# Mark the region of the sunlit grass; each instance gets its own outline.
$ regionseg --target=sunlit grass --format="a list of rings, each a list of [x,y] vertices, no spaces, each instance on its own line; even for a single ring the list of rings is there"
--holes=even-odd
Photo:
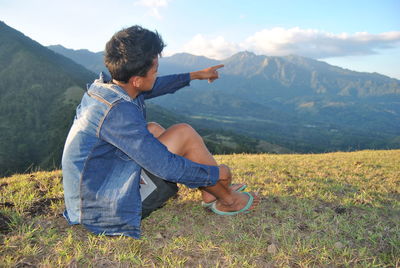
[[[0,179],[0,212],[9,218],[9,230],[2,230],[0,237],[0,263],[5,267],[22,266],[48,266],[113,267],[117,266],[142,267],[305,267],[313,266],[322,267],[395,267],[400,265],[400,150],[386,151],[369,151],[307,155],[246,155],[242,154],[217,156],[218,162],[230,165],[237,182],[244,182],[249,185],[248,190],[259,192],[262,202],[256,210],[250,214],[227,217],[218,216],[202,208],[199,202],[200,192],[182,187],[178,198],[169,201],[165,207],[153,213],[143,221],[143,237],[140,241],[125,237],[94,236],[81,226],[68,226],[62,217],[63,199],[60,171],[25,174]]]

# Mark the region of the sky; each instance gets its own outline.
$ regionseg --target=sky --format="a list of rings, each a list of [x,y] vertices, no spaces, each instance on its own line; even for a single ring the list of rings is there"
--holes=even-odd
[[[133,25],[138,25],[159,33],[167,45],[163,53],[164,57],[181,52],[185,52],[222,60],[240,51],[250,51],[259,55],[278,56],[293,54],[312,58],[355,71],[377,72],[400,80],[400,0],[246,0],[71,0],[67,1],[55,0],[0,0],[0,20],[45,46],[59,44],[72,49],[87,49],[94,52],[102,51],[106,43],[115,32]]]

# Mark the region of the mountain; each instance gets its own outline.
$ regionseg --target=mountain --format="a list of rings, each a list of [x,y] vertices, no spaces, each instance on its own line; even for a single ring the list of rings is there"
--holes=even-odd
[[[366,97],[371,97],[394,94],[398,96],[400,93],[400,84],[398,80],[374,73],[364,73],[356,72],[330,65],[326,63],[308,58],[292,55],[284,57],[269,57],[255,54],[248,52],[242,52],[233,56],[222,62],[227,65],[223,72],[229,75],[233,75],[237,77],[255,80],[254,86],[261,94],[260,87],[270,89],[263,92],[266,97],[295,97],[314,96],[337,97],[349,97],[349,99],[356,99]],[[260,101],[267,101],[270,99],[265,99],[253,98]],[[243,84],[237,87],[248,87],[248,84]]]
[[[109,73],[103,62],[103,52],[93,53],[86,49],[75,50],[66,48],[60,45],[50,45],[52,46],[47,46],[47,48],[57,53],[69,58],[85,67],[87,69],[92,71],[97,74],[101,72]]]
[[[65,138],[73,117],[74,111],[87,82],[93,80],[94,74],[75,62],[48,49],[0,21],[0,147],[0,176],[23,171],[37,167],[47,168],[58,167]]]
[[[186,117],[184,113],[175,113],[160,106],[151,103],[147,107],[148,120],[152,121],[156,121],[165,127],[182,122],[187,122],[193,125],[199,132],[202,136],[207,146],[211,152],[220,154],[225,153],[238,153],[242,152],[251,153],[259,153],[263,152],[278,153],[288,153],[292,151],[281,146],[272,144],[258,139],[239,134],[233,129],[227,131],[217,126],[212,131],[208,126],[208,122],[192,118]],[[94,53],[84,49],[78,50],[68,49],[60,45],[54,46],[48,46],[49,49],[73,60],[92,71],[99,73],[101,71],[105,72],[107,70],[103,62],[103,52]],[[188,54],[184,54],[175,56],[170,62],[169,67],[169,73],[173,72],[173,65],[176,65],[177,70],[182,67],[181,63],[185,62],[187,68],[193,67],[208,66],[217,62],[204,57],[199,57]],[[179,60],[181,56],[184,61]]]
[[[280,98],[303,97],[310,96],[334,97],[350,99],[357,99],[369,97],[387,96],[391,95],[400,96],[400,81],[375,73],[362,73],[348,70],[319,61],[308,58],[292,55],[284,57],[270,57],[249,52],[240,52],[225,60],[221,61],[207,60],[203,57],[199,57],[184,53],[161,59],[160,72],[173,70],[179,72],[190,71],[221,63],[225,64],[224,68],[220,70],[220,74],[229,78],[220,80],[219,86],[233,86],[232,93],[239,95],[248,94],[248,89],[252,89],[252,96],[246,97],[261,103],[270,102],[272,98]]]
[[[361,73],[330,65],[324,62],[294,55],[275,57],[259,55],[246,51],[236,54],[222,61],[218,61],[204,57],[183,53],[161,58],[159,70],[160,75],[181,72],[187,72],[222,63],[226,66],[220,70],[221,78],[210,85],[200,81],[192,81],[191,87],[173,94],[154,99],[154,103],[171,111],[176,114],[186,115],[193,123],[216,129],[222,129],[268,142],[296,152],[319,152],[343,150],[400,148],[400,81],[377,73]]]
[[[80,64],[41,45],[23,34],[0,21],[0,85],[0,177],[17,172],[21,173],[38,169],[53,169],[59,167],[63,147],[67,133],[72,123],[76,108],[85,90],[86,84],[94,80],[97,75]],[[201,127],[201,133],[213,152],[219,153],[240,152],[287,152],[287,149],[266,143],[254,138],[249,138],[224,130],[217,132]],[[148,115],[165,126],[182,121],[188,122],[192,119],[176,115],[155,104],[149,104]],[[77,51],[78,58],[93,68],[97,65],[95,61],[92,65],[91,61],[101,57],[100,53],[92,55],[89,51]],[[51,47],[64,51],[62,47]],[[82,56],[86,53],[88,57]]]
[[[210,85],[193,82],[191,89],[179,92],[173,96],[165,96],[155,102],[174,111],[205,120],[212,126],[223,125],[224,129],[232,130],[277,144],[298,152],[317,152],[341,150],[351,150],[369,148],[400,148],[400,81],[378,74],[356,72],[330,65],[324,62],[298,56],[270,57],[242,51],[223,61],[204,63],[204,57],[195,62],[193,55],[181,54],[163,58],[160,65],[160,73],[167,73],[171,69],[178,72],[195,70],[189,66],[194,65],[198,68],[205,68],[209,63],[215,64],[224,63],[225,67],[220,70],[221,78]]]

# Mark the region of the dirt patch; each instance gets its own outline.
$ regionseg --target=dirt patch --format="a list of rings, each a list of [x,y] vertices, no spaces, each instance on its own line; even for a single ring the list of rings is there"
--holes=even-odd
[[[58,197],[56,198],[47,198],[41,199],[33,203],[26,211],[31,217],[39,216],[41,215],[48,214],[49,210],[49,208],[52,202],[56,202],[61,200],[63,199]]]
[[[25,261],[18,262],[15,267],[18,268],[26,268],[30,267],[34,268],[32,267],[37,267],[36,265],[28,261],[24,260]]]
[[[8,183],[4,183],[0,184],[0,190],[5,187],[8,186]]]
[[[2,202],[4,203],[0,203],[0,207],[11,208],[15,206],[14,203],[10,202]]]
[[[10,226],[9,228],[9,224],[11,221],[11,219],[3,214],[1,212],[0,214],[0,233],[5,234],[10,232],[11,230]]]
[[[299,223],[297,226],[297,227],[299,230],[304,232],[309,230],[309,226],[305,223]]]
[[[341,206],[338,206],[334,208],[334,211],[338,214],[343,214],[347,212],[349,210],[347,209],[346,208]]]
[[[332,203],[321,201],[319,205],[314,208],[314,212],[319,213],[324,213],[331,209],[333,211],[337,214],[352,214],[354,209],[352,206],[352,208],[348,208],[343,206]]]

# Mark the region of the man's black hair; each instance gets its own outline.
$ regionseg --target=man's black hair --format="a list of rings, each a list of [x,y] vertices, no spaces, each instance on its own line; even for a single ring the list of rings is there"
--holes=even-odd
[[[122,82],[127,83],[132,76],[145,76],[153,64],[153,60],[160,55],[165,45],[161,37],[157,32],[153,32],[136,25],[122,30],[113,35],[113,36],[106,44],[104,61],[113,79]]]

